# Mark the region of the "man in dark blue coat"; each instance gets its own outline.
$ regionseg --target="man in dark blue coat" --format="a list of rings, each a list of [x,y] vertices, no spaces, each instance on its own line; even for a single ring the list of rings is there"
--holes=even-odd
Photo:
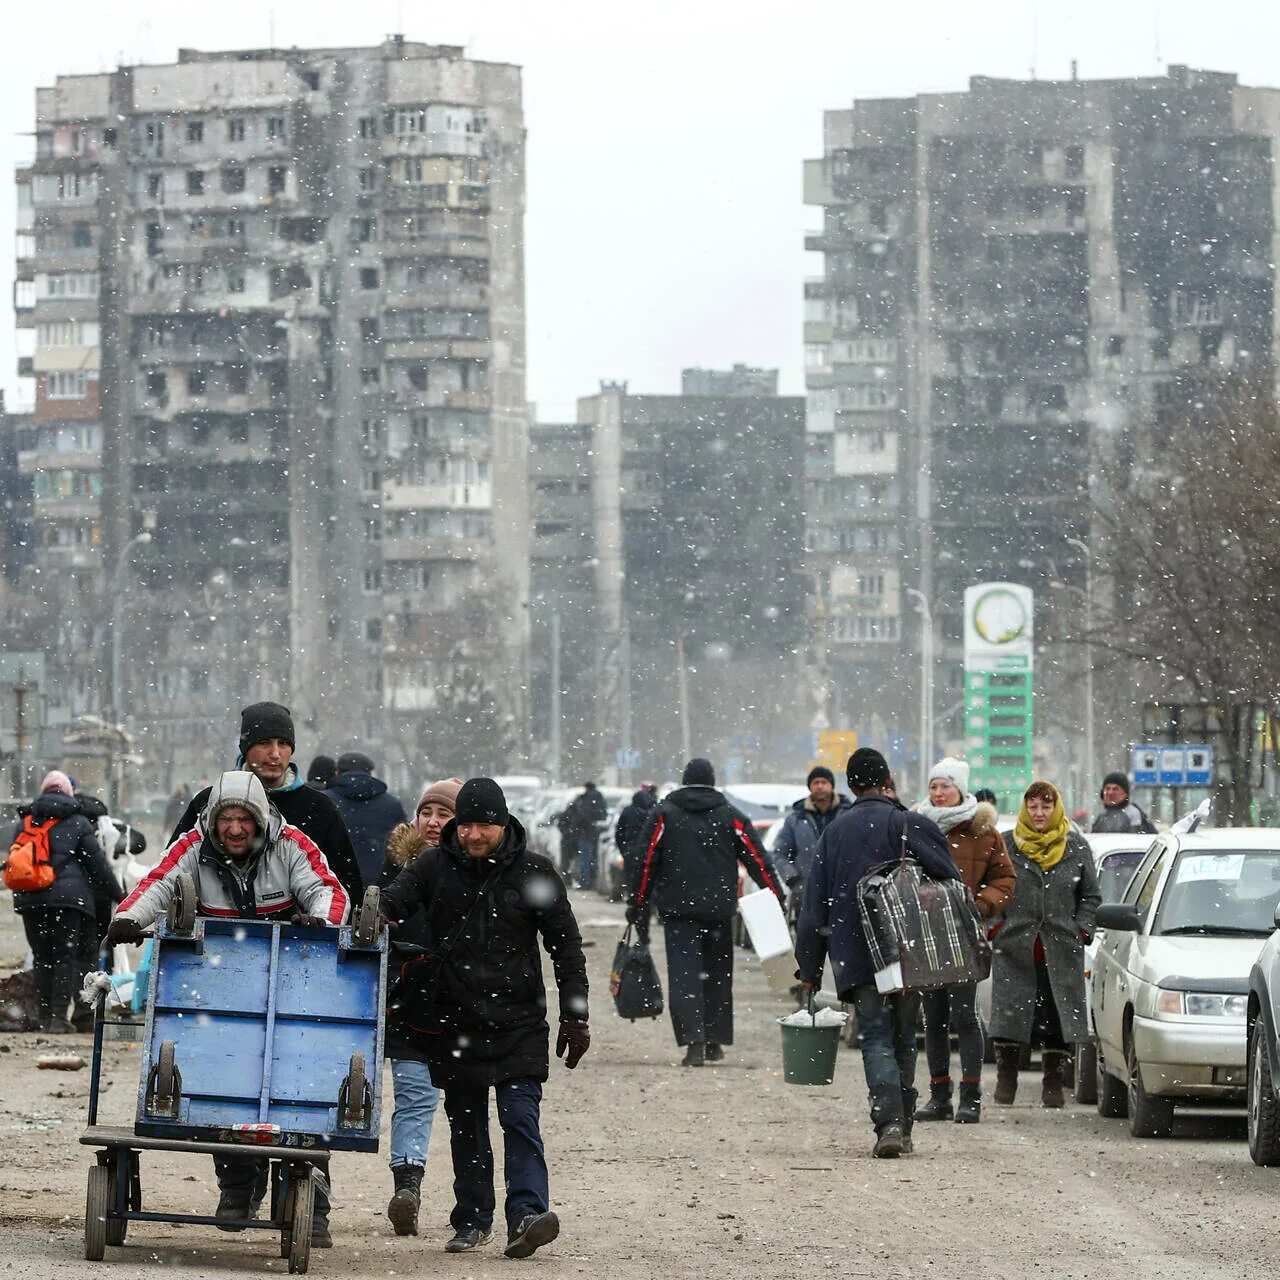
[[[872,867],[902,857],[905,851],[919,861],[926,873],[936,879],[961,878],[943,833],[930,819],[909,812],[887,793],[893,784],[887,762],[877,750],[861,747],[847,762],[847,780],[856,800],[851,809],[826,829],[819,840],[805,888],[797,930],[797,975],[807,992],[820,986],[824,961],[830,959],[839,998],[853,1007],[861,1038],[863,1064],[870,1095],[872,1121],[878,1137],[872,1154],[893,1159],[911,1148],[911,1121],[915,1111],[916,1032],[920,1000],[918,992],[882,996],[877,990],[870,950],[860,918],[858,884]]]
[[[350,837],[364,884],[376,884],[384,866],[389,835],[396,826],[408,821],[402,804],[389,790],[385,782],[373,776],[374,762],[364,754],[354,751],[340,754],[336,763],[337,773],[323,793],[336,806]]]

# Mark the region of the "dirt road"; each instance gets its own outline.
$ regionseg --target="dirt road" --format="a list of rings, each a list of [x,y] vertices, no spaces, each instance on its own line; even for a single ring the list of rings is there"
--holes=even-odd
[[[1242,1116],[1181,1118],[1173,1141],[1134,1141],[1120,1121],[1102,1121],[1090,1107],[1044,1112],[1030,1073],[1013,1108],[986,1107],[981,1126],[918,1125],[915,1155],[898,1161],[873,1161],[860,1059],[844,1048],[832,1088],[791,1088],[781,1081],[776,1015],[786,1010],[740,952],[736,998],[738,1038],[723,1066],[682,1070],[667,1022],[628,1025],[613,1016],[606,974],[620,926],[621,910],[586,894],[574,895],[587,940],[594,995],[593,1050],[573,1075],[554,1062],[543,1111],[554,1206],[564,1223],[561,1239],[526,1264],[506,1261],[496,1244],[472,1255],[444,1255],[450,1197],[446,1124],[441,1116],[432,1139],[420,1238],[396,1239],[383,1215],[390,1182],[383,1156],[335,1156],[334,1250],[313,1253],[312,1275],[360,1278],[413,1274],[509,1278],[517,1267],[548,1277],[605,1276],[625,1280],[686,1276],[769,1280],[825,1274],[877,1277],[972,1276],[1227,1277],[1268,1274],[1274,1267],[1273,1221],[1280,1198],[1280,1170],[1257,1169],[1247,1157]],[[256,1277],[287,1270],[267,1233],[230,1236],[204,1228],[131,1223],[128,1244],[97,1265],[83,1261],[82,1217],[89,1152],[79,1144],[89,1075],[34,1070],[38,1051],[88,1045],[78,1037],[43,1042],[31,1035],[0,1035],[0,1186],[4,1207],[0,1275],[31,1278],[170,1275]],[[207,1158],[146,1156],[142,1182],[149,1205],[210,1212],[217,1195]],[[110,1054],[104,1121],[131,1120],[137,1073],[137,1051],[117,1045]],[[20,947],[7,902],[0,903],[0,962],[16,959]]]

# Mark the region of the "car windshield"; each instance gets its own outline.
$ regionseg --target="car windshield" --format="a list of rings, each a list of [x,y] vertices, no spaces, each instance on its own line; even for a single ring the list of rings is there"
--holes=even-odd
[[[1264,936],[1272,932],[1274,911],[1280,896],[1280,850],[1182,850],[1163,893],[1156,934],[1207,934]]]
[[[1138,850],[1113,853],[1105,857],[1099,868],[1098,875],[1102,902],[1107,903],[1118,903],[1122,901],[1125,891],[1134,872],[1145,856],[1145,850]]]

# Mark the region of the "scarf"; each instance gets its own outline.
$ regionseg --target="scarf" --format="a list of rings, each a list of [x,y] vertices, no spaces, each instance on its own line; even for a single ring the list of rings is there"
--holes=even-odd
[[[1039,866],[1042,872],[1048,872],[1063,858],[1070,828],[1060,797],[1056,801],[1048,826],[1042,831],[1037,831],[1031,824],[1025,799],[1021,806],[1014,831],[1014,841],[1020,853]]]
[[[978,803],[975,795],[964,795],[959,805],[947,807],[936,807],[925,801],[919,805],[917,811],[935,823],[945,834],[955,827],[970,820],[975,816]]]

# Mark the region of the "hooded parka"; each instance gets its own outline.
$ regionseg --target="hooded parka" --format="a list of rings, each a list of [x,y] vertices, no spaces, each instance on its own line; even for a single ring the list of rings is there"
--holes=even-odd
[[[27,811],[37,822],[54,824],[49,828],[50,865],[55,875],[53,885],[37,892],[15,892],[13,896],[14,910],[19,913],[40,910],[74,910],[92,919],[96,914],[95,891],[111,903],[120,900],[122,892],[96,835],[94,824],[79,811],[77,799],[59,792],[50,791],[39,796]],[[9,842],[13,841],[23,826],[20,822],[10,833]]]

